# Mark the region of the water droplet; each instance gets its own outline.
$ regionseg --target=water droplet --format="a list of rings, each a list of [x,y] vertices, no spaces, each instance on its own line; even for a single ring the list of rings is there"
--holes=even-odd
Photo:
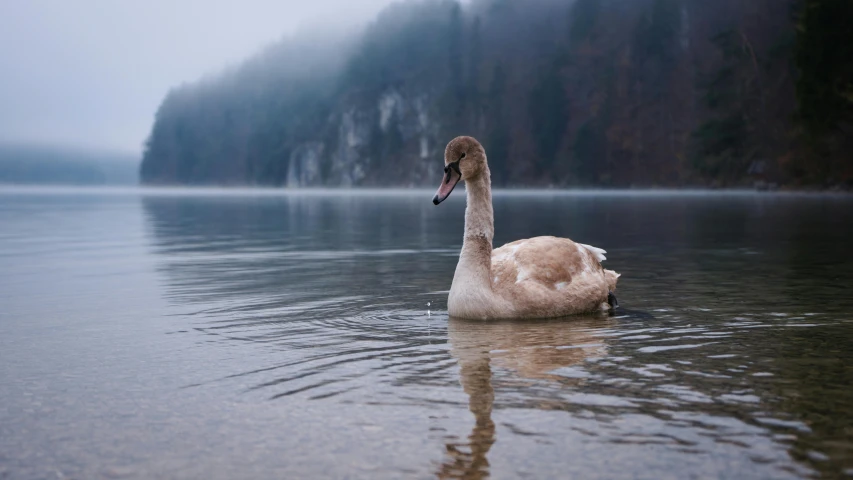
[[[429,307],[431,304],[431,302],[429,302],[425,305]]]

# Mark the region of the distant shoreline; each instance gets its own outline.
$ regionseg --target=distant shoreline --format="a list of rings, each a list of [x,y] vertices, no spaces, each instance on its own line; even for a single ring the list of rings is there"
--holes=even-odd
[[[92,185],[48,184],[43,185],[29,184],[0,184],[0,195],[29,194],[102,194],[155,196],[261,196],[269,197],[284,196],[369,196],[432,195],[434,189],[427,187],[403,188],[399,187],[341,188],[302,187],[298,188],[280,187],[158,186]],[[498,188],[492,191],[494,196],[596,196],[600,197],[617,196],[796,196],[825,196],[829,195],[846,196],[853,195],[853,191],[840,189],[790,189],[764,190],[745,188],[609,188],[570,188],[566,189],[530,188]],[[453,198],[465,198],[462,194]]]

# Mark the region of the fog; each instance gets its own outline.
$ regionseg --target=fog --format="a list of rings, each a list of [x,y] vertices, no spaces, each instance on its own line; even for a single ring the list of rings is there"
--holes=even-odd
[[[204,0],[115,2],[111,0],[89,0],[74,2],[59,0],[32,0],[24,2],[0,2],[0,142],[39,143],[106,148],[138,153],[151,128],[155,111],[169,88],[218,71],[249,56],[263,47],[308,25],[335,25],[360,23],[368,20],[390,0],[316,0],[309,2],[290,0]]]

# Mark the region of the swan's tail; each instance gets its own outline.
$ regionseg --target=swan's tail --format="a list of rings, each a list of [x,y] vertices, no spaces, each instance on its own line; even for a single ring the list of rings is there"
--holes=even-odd
[[[618,279],[621,275],[612,270],[606,270],[605,268],[604,272],[609,291],[614,292],[616,291],[616,286]]]

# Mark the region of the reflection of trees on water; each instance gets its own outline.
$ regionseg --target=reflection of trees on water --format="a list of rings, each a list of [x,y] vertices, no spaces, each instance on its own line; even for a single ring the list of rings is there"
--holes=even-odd
[[[765,197],[760,195],[737,202],[721,202],[721,208],[703,210],[690,216],[689,242],[696,245],[712,241],[718,249],[696,259],[695,270],[703,275],[690,286],[697,301],[711,303],[710,294],[737,300],[715,308],[716,316],[731,312],[730,318],[745,312],[771,315],[771,320],[754,317],[779,328],[767,328],[759,338],[748,336],[738,339],[747,353],[740,358],[757,360],[775,375],[772,381],[753,380],[756,394],[775,409],[767,414],[795,419],[811,432],[776,427],[780,435],[794,435],[791,450],[792,457],[827,475],[834,476],[844,469],[853,468],[853,451],[849,447],[853,428],[853,371],[848,367],[853,361],[852,334],[849,325],[837,321],[848,318],[853,310],[853,295],[848,294],[853,281],[853,257],[848,253],[853,240],[853,204],[849,196],[818,196]],[[817,325],[810,328],[784,328],[786,322]],[[729,345],[720,346],[721,354],[739,350]],[[736,368],[744,362],[736,359],[728,367]]]
[[[496,197],[497,244],[525,236],[551,234],[568,236],[608,249],[608,265],[623,274],[619,288],[620,304],[630,309],[666,309],[649,319],[630,314],[620,324],[661,329],[652,339],[627,341],[614,336],[608,351],[626,359],[619,367],[595,366],[598,377],[626,380],[617,386],[591,379],[561,377],[550,372],[598,354],[593,350],[543,348],[555,345],[578,345],[598,327],[570,322],[471,324],[450,320],[449,338],[475,423],[466,441],[446,441],[447,459],[438,472],[446,478],[479,478],[489,471],[487,455],[499,434],[492,419],[495,397],[533,408],[564,408],[560,385],[582,385],[585,390],[606,395],[648,399],[638,410],[667,422],[656,410],[660,396],[678,403],[681,413],[737,419],[745,433],[750,426],[771,434],[794,436],[779,446],[818,470],[831,474],[853,467],[848,445],[853,422],[850,334],[846,318],[853,309],[853,296],[847,294],[853,278],[849,245],[853,243],[853,213],[848,200],[792,197],[678,198],[522,198]],[[426,339],[413,325],[401,329],[397,312],[388,314],[389,305],[414,293],[448,289],[462,230],[461,201],[440,211],[418,197],[265,198],[151,197],[144,200],[152,247],[158,256],[167,294],[175,304],[201,306],[206,314],[193,319],[221,336],[236,333],[234,341],[259,341],[290,347],[324,345],[294,356],[316,355],[331,365],[368,347],[384,349],[376,355],[414,361]],[[258,375],[258,385],[268,385],[272,395],[293,390],[287,366]],[[774,311],[793,316],[812,311],[823,315],[806,319],[822,325],[812,328],[785,328],[786,317],[772,317]],[[639,347],[708,341],[700,350],[674,350],[638,356]],[[424,377],[400,363],[388,378],[407,384],[425,384]],[[758,423],[755,417],[771,417],[807,423],[812,433]],[[726,335],[702,340],[703,332],[675,334],[670,342],[666,330],[683,328],[687,323]],[[657,362],[673,369],[648,378],[630,371],[647,368],[645,362]],[[743,314],[767,328],[740,330],[727,324]],[[757,397],[756,403],[719,402],[721,396],[732,393]],[[309,306],[342,297],[354,298],[349,305]],[[729,441],[725,432],[701,430],[715,441]],[[817,462],[807,456],[810,451],[826,453],[831,460]],[[695,395],[714,403],[694,403],[684,396]],[[752,377],[755,372],[771,372],[773,377]],[[327,369],[320,374],[331,379],[336,373]],[[444,253],[416,253],[439,248]],[[678,392],[659,390],[675,385]]]
[[[460,370],[460,381],[469,399],[469,409],[474,417],[474,425],[465,442],[446,442],[446,458],[436,474],[440,478],[481,479],[490,476],[487,454],[496,440],[496,427],[492,417],[496,388],[520,389],[528,382],[545,381],[555,386],[562,384],[576,384],[581,380],[566,378],[552,372],[558,369],[582,363],[587,358],[605,356],[608,348],[596,334],[598,330],[612,325],[613,321],[606,317],[595,316],[551,320],[482,322],[450,318],[448,325],[448,337],[451,347],[451,355],[457,360]]]
[[[179,321],[208,336],[210,341],[259,344],[275,353],[276,364],[247,362],[245,371],[232,373],[272,399],[307,390],[318,396],[333,394],[365,381],[358,376],[381,375],[386,368],[395,368],[401,374],[432,353],[421,348],[431,341],[426,323],[411,321],[401,329],[401,315],[410,315],[413,294],[421,308],[413,314],[426,313],[426,302],[436,298],[422,294],[444,289],[456,260],[446,252],[423,253],[446,240],[442,231],[429,228],[429,199],[405,195],[394,197],[381,194],[375,197],[360,195],[245,197],[148,197],[143,200],[152,246],[166,297],[186,315]],[[344,371],[349,362],[363,362],[364,370],[356,376]],[[399,363],[381,362],[394,357]],[[310,378],[322,379],[309,385]]]
[[[849,322],[841,321],[815,328],[790,329],[778,343],[780,349],[779,368],[787,381],[797,386],[795,396],[785,388],[777,388],[781,408],[800,419],[812,430],[812,434],[799,434],[791,450],[796,459],[807,462],[826,476],[836,476],[843,470],[853,468],[853,393],[853,329]],[[853,296],[849,293],[853,282],[853,256],[848,252],[853,241],[853,208],[843,208],[845,202],[849,206],[850,200],[829,197],[822,200],[817,208],[791,207],[803,213],[787,217],[785,241],[788,248],[782,262],[785,268],[782,285],[788,302],[797,310],[793,313],[821,312],[841,320],[849,320],[853,314]],[[820,452],[829,458],[823,461],[812,452]]]
[[[422,281],[431,282],[430,289],[440,289],[435,276],[412,275],[412,266],[426,270],[447,258],[445,269],[453,270],[447,255],[423,255],[421,251],[454,244],[446,231],[429,227],[429,201],[415,196],[293,196],[267,197],[156,196],[143,198],[153,250],[164,260],[161,264],[171,299],[181,303],[204,302],[213,299],[236,298],[251,294],[273,294],[289,290],[324,289],[327,297],[339,290],[351,291],[378,285],[412,285]]]

